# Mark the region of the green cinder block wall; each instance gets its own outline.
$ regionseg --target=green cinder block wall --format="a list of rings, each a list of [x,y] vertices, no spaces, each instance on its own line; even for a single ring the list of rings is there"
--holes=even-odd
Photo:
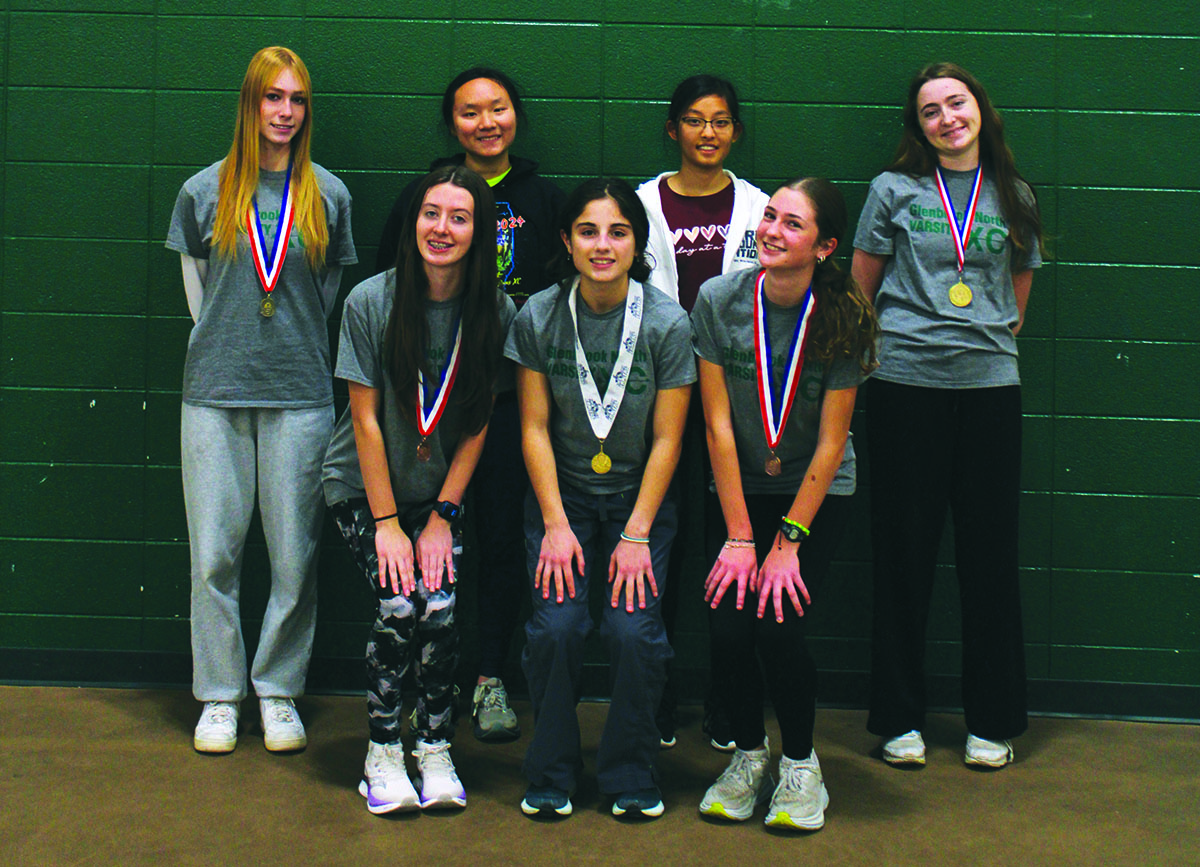
[[[189,323],[176,257],[162,247],[176,191],[187,176],[223,155],[231,137],[237,88],[250,55],[264,44],[285,43],[302,54],[314,77],[315,157],[350,186],[359,258],[370,263],[388,207],[406,178],[452,148],[436,121],[441,88],[458,69],[480,62],[508,69],[527,91],[530,119],[515,146],[565,187],[602,171],[638,181],[678,164],[660,129],[671,89],[684,75],[707,70],[733,78],[744,98],[747,131],[729,167],[766,188],[796,174],[823,174],[841,183],[856,216],[868,182],[892,153],[908,76],[923,62],[951,58],[976,72],[1004,114],[1017,162],[1039,191],[1055,258],[1037,273],[1021,348],[1026,412],[1022,552],[1028,662],[1036,707],[1058,710],[1065,695],[1087,712],[1200,718],[1200,354],[1198,205],[1200,185],[1200,8],[1193,0],[934,3],[929,0],[870,0],[837,8],[805,0],[713,0],[700,4],[603,0],[564,21],[562,4],[539,0],[446,3],[439,19],[413,0],[210,0],[6,0],[0,7],[2,148],[0,221],[0,680],[187,681],[188,556],[179,471],[179,390]],[[856,518],[813,630],[828,693],[851,704],[864,698],[870,613],[867,459]],[[323,557],[314,684],[354,690],[370,604],[331,531]],[[947,566],[935,594],[929,662],[934,680],[951,684],[958,667],[956,589]],[[683,684],[697,698],[707,652],[703,608],[696,586],[685,599],[677,647]],[[252,634],[265,597],[265,550],[255,527],[246,559],[244,603]],[[348,272],[342,294],[368,272],[360,265]]]

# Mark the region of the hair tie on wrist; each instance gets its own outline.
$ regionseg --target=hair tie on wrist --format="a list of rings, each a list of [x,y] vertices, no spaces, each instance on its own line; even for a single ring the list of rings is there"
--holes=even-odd
[[[373,518],[373,522],[377,523],[392,519],[398,517],[398,512],[375,518]]]
[[[620,535],[621,540],[632,543],[639,544],[650,544],[650,538],[639,538],[630,536],[623,531],[622,531]]]

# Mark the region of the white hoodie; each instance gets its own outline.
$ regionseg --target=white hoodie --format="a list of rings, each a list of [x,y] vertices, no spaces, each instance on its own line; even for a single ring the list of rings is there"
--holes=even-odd
[[[737,178],[731,171],[723,170],[734,184],[734,200],[729,231],[726,237],[721,273],[758,266],[755,232],[769,199],[768,195],[747,181]],[[648,213],[650,228],[647,250],[653,259],[654,268],[647,282],[678,302],[678,274],[671,231],[664,216],[659,189],[660,181],[676,172],[666,172],[639,185],[637,193]]]

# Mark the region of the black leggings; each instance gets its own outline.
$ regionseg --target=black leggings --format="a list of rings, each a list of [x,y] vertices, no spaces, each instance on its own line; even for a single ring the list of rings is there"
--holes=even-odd
[[[784,622],[776,622],[771,600],[762,620],[757,618],[757,596],[748,593],[742,611],[736,609],[736,586],[731,584],[718,607],[709,614],[714,666],[714,687],[728,709],[738,749],[749,750],[759,747],[765,736],[763,716],[764,679],[781,728],[783,754],[800,761],[812,752],[818,672],[804,641],[811,608],[805,605],[806,616],[798,616],[785,595]],[[850,515],[851,497],[844,495],[827,495],[810,527],[811,533],[798,550],[800,573],[814,605]],[[746,500],[760,566],[774,540],[781,520],[795,499],[790,495],[747,495]],[[710,561],[714,563],[726,538],[725,523],[717,496],[709,495],[707,525],[718,532],[709,536]]]
[[[978,736],[999,741],[1021,734],[1026,728],[1026,681],[1017,553],[1021,441],[1021,403],[1019,386],[966,389],[923,388],[873,380],[867,391],[867,429],[871,474],[871,516],[874,562],[874,599],[871,698],[868,730],[886,738],[924,727],[926,700],[924,662],[927,626],[939,547],[948,509],[953,519],[955,560],[962,619],[962,696],[968,730]]]

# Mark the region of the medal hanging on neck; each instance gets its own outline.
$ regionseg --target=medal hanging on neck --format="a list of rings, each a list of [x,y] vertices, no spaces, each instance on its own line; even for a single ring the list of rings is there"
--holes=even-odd
[[[252,199],[252,206],[246,218],[252,256],[259,279],[265,293],[260,305],[259,314],[268,318],[275,314],[275,305],[271,295],[278,282],[287,253],[293,222],[293,200],[290,188],[290,180],[293,162],[289,159],[280,208],[280,213],[273,245],[268,256],[265,232],[260,219],[256,195]]]
[[[428,441],[443,414],[456,377],[459,364],[462,329],[461,310],[456,320],[454,339],[436,391],[427,395],[422,371],[418,370],[417,395],[417,426],[421,438],[416,450],[417,460],[424,463],[431,459],[432,451]]]
[[[797,392],[812,313],[815,309],[815,296],[810,285],[805,295],[789,349],[785,380],[781,389],[773,381],[773,358],[766,318],[765,281],[766,273],[763,269],[756,280],[754,307],[754,331],[756,367],[760,409],[764,432],[770,454],[765,463],[765,473],[773,477],[782,474],[782,460],[775,454],[790,414]]]
[[[643,286],[635,281],[630,280],[627,293],[620,346],[610,379],[602,399],[594,380],[579,335],[577,303],[579,281],[577,277],[568,295],[568,303],[575,334],[575,357],[583,401],[590,425],[599,442],[599,450],[590,463],[596,474],[607,474],[612,468],[612,460],[604,451],[604,442],[611,430],[625,393],[641,326],[643,310]]]
[[[972,292],[962,279],[965,262],[965,249],[969,241],[981,188],[982,164],[976,170],[971,192],[961,224],[959,221],[939,166],[935,168],[935,180],[949,224],[954,243],[958,266],[959,279],[949,290],[949,298],[952,304],[961,308],[969,305],[973,297]]]

